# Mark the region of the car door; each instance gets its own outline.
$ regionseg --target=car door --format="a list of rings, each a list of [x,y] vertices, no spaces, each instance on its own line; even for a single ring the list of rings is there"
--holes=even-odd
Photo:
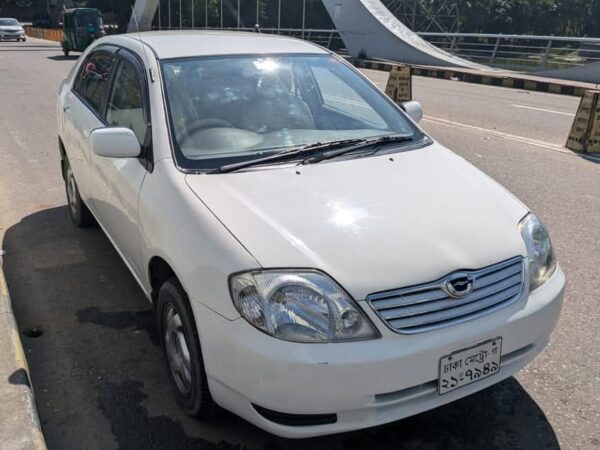
[[[148,103],[148,87],[142,63],[132,54],[125,50],[120,50],[117,55],[117,61],[108,94],[105,117],[106,125],[110,127],[127,127],[134,131],[143,149],[143,154],[138,158],[109,158],[91,154],[93,187],[95,194],[95,205],[102,224],[128,264],[138,277],[142,275],[141,260],[141,236],[138,219],[138,204],[139,194],[145,177],[149,172],[151,141],[150,117]]]
[[[90,53],[82,63],[71,90],[67,93],[63,104],[64,130],[66,140],[65,144],[68,158],[76,180],[81,195],[88,207],[96,214],[96,200],[91,177],[91,158],[89,142],[89,137],[92,130],[106,126],[104,115],[109,84],[116,64],[115,47],[103,47]]]

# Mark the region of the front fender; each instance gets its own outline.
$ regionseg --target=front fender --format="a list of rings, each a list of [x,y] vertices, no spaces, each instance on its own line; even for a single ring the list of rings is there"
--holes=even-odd
[[[192,302],[198,302],[230,320],[238,318],[239,314],[234,307],[229,294],[228,278],[231,273],[259,267],[258,263],[191,190],[185,182],[185,175],[177,170],[171,159],[163,159],[156,163],[153,173],[146,178],[140,196],[139,217],[143,243],[142,257],[147,268],[153,256],[160,256],[171,266]],[[150,293],[150,282],[149,271],[147,269],[143,282]]]

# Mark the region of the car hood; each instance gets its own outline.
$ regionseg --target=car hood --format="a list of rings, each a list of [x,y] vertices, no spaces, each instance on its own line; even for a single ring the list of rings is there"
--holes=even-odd
[[[426,148],[389,155],[325,163],[300,167],[283,167],[214,175],[186,175],[188,185],[264,268],[315,268],[326,272],[346,288],[355,299],[362,300],[370,293],[431,281],[458,269],[477,269],[526,252],[517,224],[528,212],[524,205],[492,179],[458,156],[437,143]]]
[[[23,29],[23,27],[19,26],[0,26],[0,31],[22,31]]]

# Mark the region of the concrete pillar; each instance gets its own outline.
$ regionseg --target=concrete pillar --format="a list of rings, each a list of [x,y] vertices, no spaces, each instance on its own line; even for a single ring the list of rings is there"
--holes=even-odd
[[[128,32],[137,32],[139,26],[139,31],[150,31],[151,29],[153,20],[159,4],[159,0],[137,0],[135,4],[128,28]],[[136,25],[136,18],[137,20],[137,28]]]

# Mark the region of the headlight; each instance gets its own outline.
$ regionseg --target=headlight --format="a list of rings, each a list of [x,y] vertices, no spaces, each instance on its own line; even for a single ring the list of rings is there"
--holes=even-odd
[[[316,271],[269,270],[265,271],[259,270],[233,275],[230,280],[230,290],[235,307],[248,322],[262,331],[279,339],[296,342],[333,342],[363,340],[376,338],[380,335],[371,322],[357,305],[335,282],[325,275]]]
[[[530,282],[530,291],[532,291],[547,281],[552,275],[556,268],[551,242],[548,233],[543,225],[537,217],[533,214],[529,214],[520,222],[520,230],[527,249],[528,257],[527,256]]]

